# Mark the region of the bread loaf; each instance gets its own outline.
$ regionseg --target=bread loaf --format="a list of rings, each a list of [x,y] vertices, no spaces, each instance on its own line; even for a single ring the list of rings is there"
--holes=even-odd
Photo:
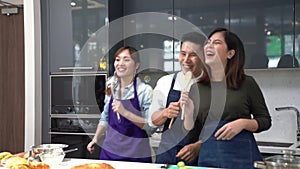
[[[105,163],[88,163],[86,164],[80,165],[72,167],[71,169],[113,169],[115,168],[110,165]]]

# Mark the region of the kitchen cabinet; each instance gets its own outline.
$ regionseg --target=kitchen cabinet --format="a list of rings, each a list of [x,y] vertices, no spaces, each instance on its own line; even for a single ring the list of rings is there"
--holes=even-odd
[[[49,31],[48,35],[49,41],[49,53],[50,59],[49,57],[51,71],[59,71],[59,68],[64,67],[73,67],[72,36],[72,21],[71,8],[70,4],[71,0],[62,0],[64,1],[56,0],[50,0],[46,2],[48,2],[49,8]]]
[[[173,15],[174,11],[173,7],[173,0],[163,0],[165,1],[157,0],[148,1],[146,0],[123,0],[124,8],[124,16],[133,15],[137,15],[131,18],[136,19],[136,23],[132,26],[128,23],[129,26],[124,27],[124,35],[126,38],[126,32],[130,32],[134,35],[124,39],[124,44],[134,47],[141,52],[140,54],[141,60],[141,64],[140,71],[148,68],[156,68],[165,71],[171,72],[180,70],[177,56],[173,54],[173,48],[166,48],[166,43],[171,44],[175,42],[172,36],[174,34],[174,25],[169,17]],[[158,30],[162,30],[160,34],[152,33],[148,33],[144,28],[150,25]],[[153,16],[156,14],[148,14],[148,17],[142,14],[148,12],[155,12],[164,13],[165,16],[162,15],[157,17]],[[163,31],[168,29],[168,32],[171,36],[169,36]],[[167,49],[169,53],[165,52]],[[160,22],[162,24],[156,24]]]
[[[291,60],[290,64],[280,65],[279,60],[283,58],[284,55],[295,55],[295,53],[298,49],[293,45],[296,36],[294,34],[294,15],[293,11],[294,5],[294,0],[289,0],[283,1],[279,0],[271,1],[264,1],[263,3],[254,0],[243,3],[234,0],[230,5],[231,9],[231,19],[230,21],[232,30],[238,34],[244,42],[246,53],[246,68],[258,69],[273,68],[293,68],[292,60],[297,58],[290,57]]]
[[[277,68],[280,58],[285,55],[289,55],[290,63],[283,68],[294,68],[298,66],[295,63],[299,60],[299,40],[298,36],[300,32],[299,20],[300,14],[300,2],[296,0],[289,0],[285,1],[279,0],[267,0],[263,2],[256,0],[249,0],[241,2],[237,0],[226,1],[212,0],[208,1],[204,0],[191,0],[187,2],[184,0],[169,0],[161,2],[142,0],[124,0],[124,15],[140,12],[162,12],[178,16],[197,26],[201,30],[208,35],[214,28],[223,27],[230,29],[240,37],[244,43],[246,54],[245,68],[250,69],[258,69]],[[165,49],[164,42],[169,42],[173,43],[172,52],[173,56],[169,59],[164,58],[160,60],[160,69],[167,71],[178,71],[177,57],[178,49],[176,49],[176,40],[172,42],[172,38],[167,38],[160,35],[138,35],[129,39],[128,43],[143,49],[150,48]],[[170,31],[176,32],[176,26],[170,26]],[[165,56],[167,52],[163,50],[161,55]],[[175,25],[176,20],[172,21]],[[293,10],[295,7],[295,14]]]
[[[46,143],[70,140],[72,135],[64,133],[57,133],[53,136],[49,134],[51,126],[55,128],[55,121],[49,117],[53,112],[51,92],[51,79],[55,76],[67,77],[75,75],[86,76],[94,76],[104,77],[100,83],[104,90],[107,76],[113,69],[109,68],[108,47],[108,39],[95,37],[97,30],[107,25],[108,21],[116,19],[123,15],[123,7],[119,0],[40,0],[41,5],[42,39],[42,98],[42,143]],[[76,122],[80,122],[76,118],[66,115],[63,117],[58,117],[54,114],[53,118],[58,119],[62,118],[63,122],[70,121],[69,125],[75,125],[77,128]],[[73,137],[80,138],[85,143],[91,138],[93,133],[89,132],[88,134],[80,134],[76,133]],[[98,110],[93,117],[83,117],[83,121],[95,123],[95,119],[99,119],[101,110]],[[60,87],[63,89],[66,85],[70,88],[63,90],[58,94],[64,94],[72,88],[72,82],[68,81],[64,81]],[[63,112],[71,113],[74,109],[74,104],[71,103],[63,108]],[[70,153],[70,157],[79,152],[86,146],[82,144],[80,151]],[[91,111],[91,107],[85,107],[84,111]],[[89,157],[87,154],[80,157]],[[60,99],[64,99],[63,95]],[[104,41],[106,43],[99,43]]]
[[[199,27],[207,34],[217,27],[225,27],[230,29],[240,37],[244,44],[246,55],[245,68],[250,69],[258,69],[277,68],[279,60],[283,55],[291,55],[296,57],[290,57],[292,62],[285,68],[292,68],[297,67],[291,63],[298,61],[299,59],[299,44],[297,39],[299,32],[294,32],[294,30],[299,30],[299,25],[297,25],[297,15],[299,21],[299,15],[296,8],[296,15],[293,14],[294,2],[298,7],[300,3],[296,0],[289,0],[285,1],[277,0],[267,0],[263,2],[255,0],[240,1],[236,0],[230,1],[228,0],[224,1],[212,0],[208,2],[204,0],[196,0],[190,3],[187,3],[183,0],[174,0],[175,11],[177,10],[182,18],[186,19]]]
[[[121,1],[95,0],[49,0],[40,2],[47,5],[47,15],[42,19],[46,19],[47,31],[48,46],[47,51],[49,56],[50,72],[72,71],[74,67],[83,71],[95,71],[113,69],[113,67],[109,67],[108,63],[113,61],[114,45],[109,47],[105,44],[92,40],[92,38],[97,30],[115,19],[132,14],[147,12],[160,12],[171,15],[175,15],[195,25],[206,34],[210,33],[215,27],[225,27],[230,29],[237,33],[244,42],[246,53],[246,61],[245,68],[250,69],[256,69],[277,68],[279,60],[283,55],[291,55],[291,64],[284,67],[291,68],[297,67],[297,63],[299,59],[299,45],[298,36],[300,28],[298,23],[300,17],[299,10],[300,6],[298,1],[294,0],[280,1],[282,0],[268,0],[261,4],[258,0],[236,1],[224,0],[226,1],[212,0],[208,2],[204,0],[192,0],[188,2],[181,0],[150,1],[144,0],[126,0]],[[135,35],[123,39],[124,43],[118,46],[131,45],[144,52],[142,56],[145,64],[144,68],[155,67],[170,72],[179,70],[178,59],[178,40],[164,35],[158,34],[144,33]],[[164,27],[174,33],[176,32],[176,20],[165,21],[164,26]],[[139,32],[140,27],[137,21],[134,27],[130,27],[131,31]],[[118,32],[125,32],[128,26],[118,28]],[[172,48],[172,52],[168,52],[168,43],[173,44]],[[146,50],[150,48],[159,49],[154,52]],[[168,22],[174,23],[165,25]]]
[[[42,12],[44,17],[47,30],[47,34],[43,37],[48,44],[46,49],[48,53],[50,73],[55,73],[59,72],[61,73],[73,71],[106,71],[108,66],[107,49],[108,41],[105,43],[99,44],[99,39],[92,38],[94,37],[96,31],[108,23],[108,4],[107,0],[49,0],[40,2],[45,6]]]

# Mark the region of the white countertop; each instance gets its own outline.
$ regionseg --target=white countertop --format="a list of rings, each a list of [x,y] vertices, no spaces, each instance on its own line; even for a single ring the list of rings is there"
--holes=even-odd
[[[103,162],[109,164],[115,168],[116,169],[124,169],[124,167],[132,169],[160,169],[162,165],[162,164],[147,163],[133,162],[115,161],[98,160],[80,159],[71,158],[71,159],[66,158],[60,165],[54,168],[50,168],[53,169],[69,169],[74,166],[83,164],[88,163],[99,163]],[[190,167],[190,169],[206,169],[208,168],[198,167]],[[170,166],[169,169],[177,169],[177,166]]]
[[[287,147],[273,146],[270,145],[266,146],[259,145],[258,147],[261,153],[280,154],[283,154],[283,151],[286,150],[290,150],[294,151],[294,155],[300,155],[300,148],[298,148],[300,144],[300,142],[294,142],[296,143],[292,143],[292,145]]]
[[[281,147],[265,146],[258,146],[261,153],[277,154],[283,154],[283,151],[286,150],[290,150],[295,151],[295,154],[293,155],[300,155],[300,150],[299,148],[287,147]]]
[[[51,166],[50,165],[51,169],[69,169],[74,166],[80,165],[88,163],[105,163],[109,164],[115,168],[116,169],[122,169],[126,168],[131,169],[160,169],[162,165],[163,164],[145,163],[133,162],[115,161],[98,160],[86,159],[67,158],[66,157],[63,161],[63,162],[56,166]],[[189,167],[189,169],[208,169],[210,168],[200,167]],[[178,169],[178,167],[174,165],[170,166],[169,165],[168,169]],[[0,169],[8,169],[4,167],[0,167]]]

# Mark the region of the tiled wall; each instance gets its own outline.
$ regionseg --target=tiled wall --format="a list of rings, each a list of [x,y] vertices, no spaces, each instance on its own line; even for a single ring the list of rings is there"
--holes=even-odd
[[[297,124],[296,115],[295,111],[291,110],[281,111],[276,111],[275,107],[289,106],[293,106],[300,110],[300,69],[279,70],[279,69],[268,69],[264,70],[247,70],[246,73],[254,77],[261,88],[263,93],[269,110],[272,118],[272,126],[269,130],[255,135],[257,141],[288,142],[296,142],[296,134]]]

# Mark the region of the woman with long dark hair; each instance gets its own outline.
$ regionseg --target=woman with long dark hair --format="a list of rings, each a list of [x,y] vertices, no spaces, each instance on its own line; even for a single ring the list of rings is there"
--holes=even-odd
[[[202,143],[198,160],[198,165],[206,167],[235,168],[253,168],[253,162],[257,160],[263,160],[260,153],[253,134],[255,132],[261,132],[270,128],[271,124],[271,119],[262,92],[253,77],[246,75],[244,71],[245,55],[244,47],[242,42],[238,36],[232,32],[224,28],[217,28],[209,36],[204,48],[204,61],[206,68],[202,76],[197,84],[193,85],[190,94],[191,99],[195,105],[198,118],[192,131],[201,131],[200,138]],[[192,123],[184,128],[192,128]]]

